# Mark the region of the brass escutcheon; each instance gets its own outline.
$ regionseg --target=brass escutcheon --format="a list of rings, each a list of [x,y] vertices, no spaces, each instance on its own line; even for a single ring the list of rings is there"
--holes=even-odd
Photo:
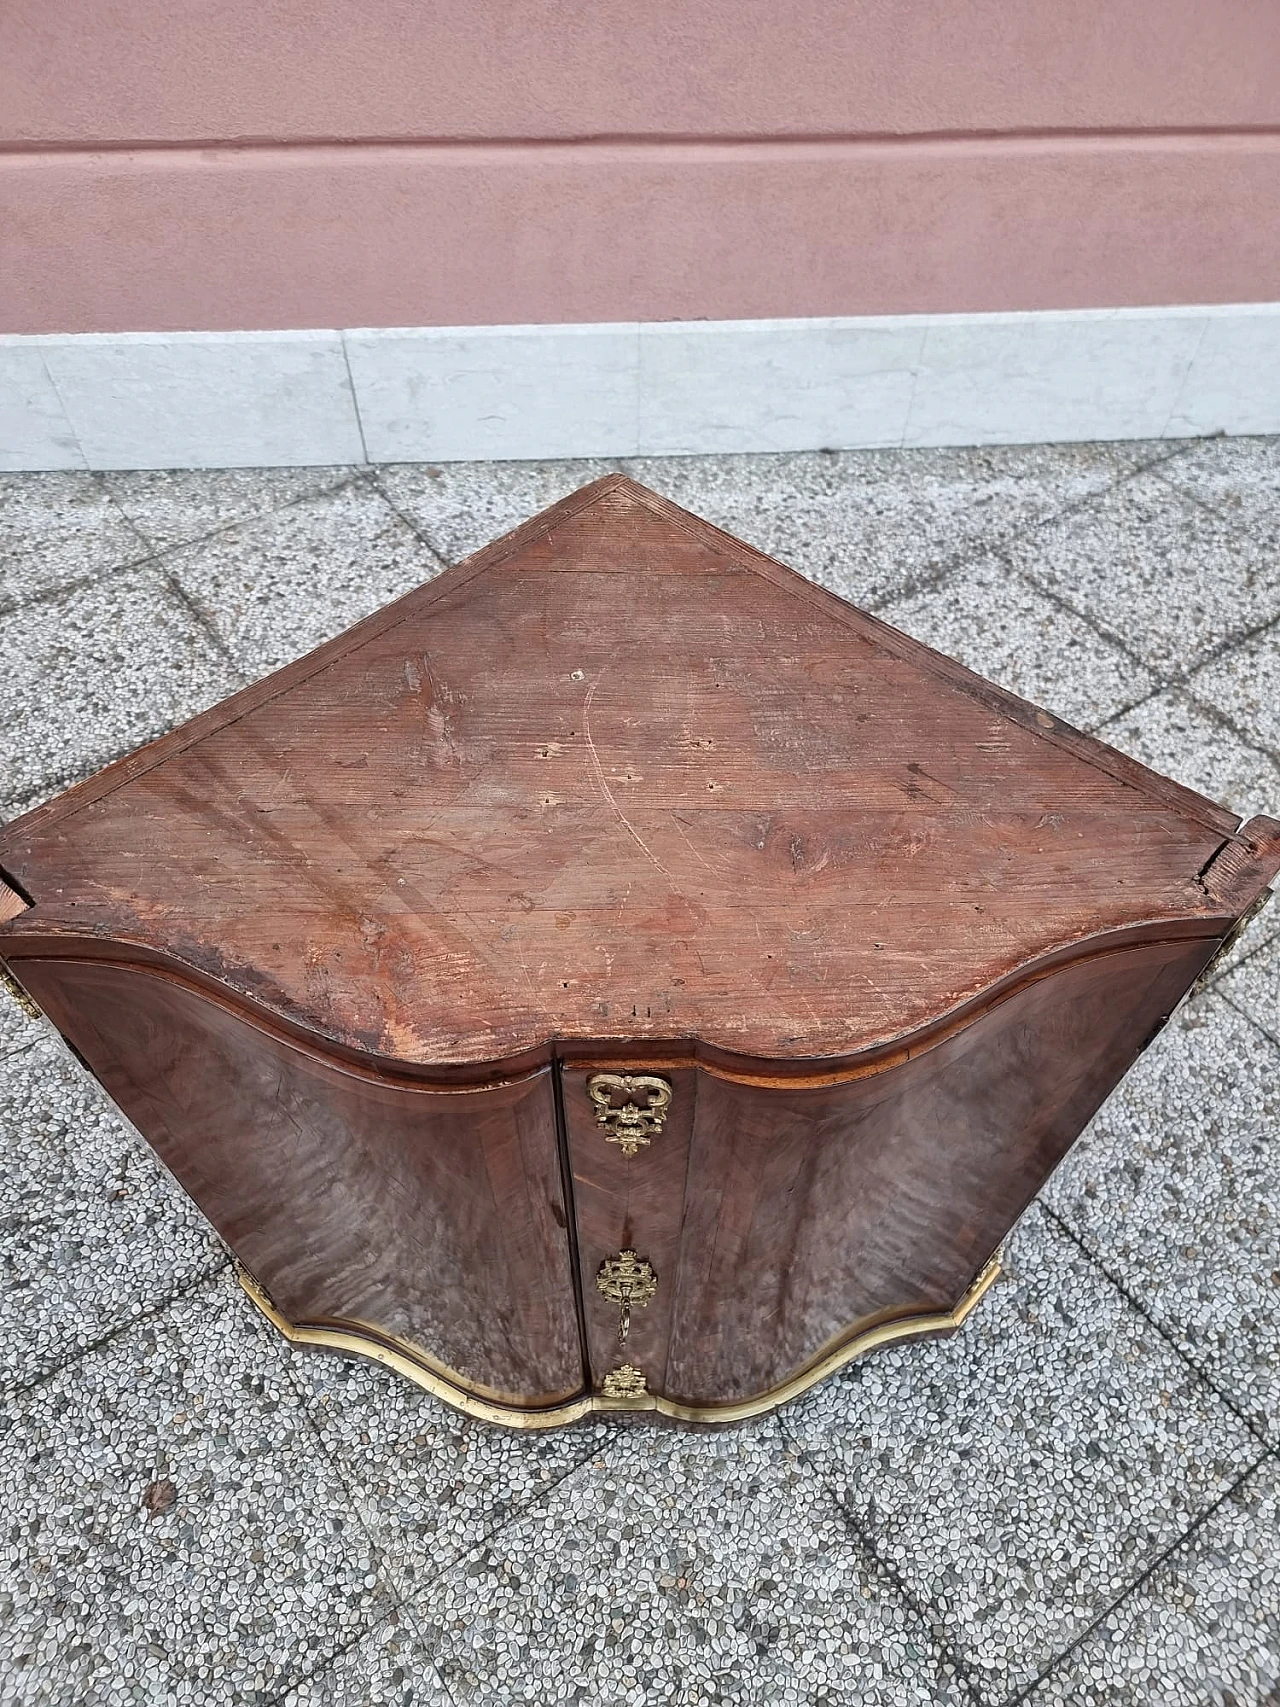
[[[647,1385],[645,1376],[641,1370],[627,1361],[605,1374],[602,1386],[603,1397],[616,1399],[640,1397],[647,1392]]]
[[[587,1093],[595,1108],[595,1116],[608,1141],[619,1145],[625,1157],[632,1157],[662,1130],[674,1093],[669,1081],[657,1076],[600,1072],[589,1077],[586,1084]],[[624,1100],[616,1105],[614,1099],[618,1095]]]
[[[597,1290],[607,1299],[619,1305],[618,1343],[626,1344],[629,1334],[632,1307],[646,1307],[656,1293],[657,1278],[650,1264],[631,1249],[625,1249],[615,1257],[607,1258],[602,1262],[596,1276]]]

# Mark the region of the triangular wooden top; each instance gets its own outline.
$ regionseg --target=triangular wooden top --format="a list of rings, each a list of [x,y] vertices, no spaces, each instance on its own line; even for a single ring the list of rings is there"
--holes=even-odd
[[[1013,698],[629,481],[606,478],[317,651],[0,832],[0,869],[35,905],[1,928],[0,945],[19,953],[79,936],[151,950],[333,1044],[432,1067],[507,1060],[550,1041],[693,1040],[752,1059],[844,1057],[909,1036],[1055,950],[1128,927],[1210,936],[1263,885],[1266,874],[1237,818]]]

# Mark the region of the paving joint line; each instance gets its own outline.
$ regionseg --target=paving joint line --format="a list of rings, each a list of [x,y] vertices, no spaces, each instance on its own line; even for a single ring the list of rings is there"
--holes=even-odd
[[[1280,763],[1280,752],[1240,729],[1233,719],[1213,702],[1203,700],[1188,690],[1188,684],[1201,671],[1274,628],[1280,627],[1280,612],[1274,613],[1253,626],[1230,636],[1186,669],[1176,673],[1165,673],[1089,612],[1077,606],[1050,584],[1043,581],[1030,570],[1019,567],[1006,557],[1004,561],[1007,569],[1061,609],[1086,623],[1093,631],[1149,674],[1158,685],[1152,694],[1170,690],[1182,691],[1201,713],[1207,712],[1247,745]],[[1003,546],[991,549],[1003,555]]]
[[[0,1064],[14,1061],[27,1054],[37,1047],[39,1039],[32,1040],[13,1049],[0,1054]]]
[[[1218,724],[1241,744],[1259,755],[1280,765],[1280,753],[1275,752],[1241,727],[1215,703],[1192,692],[1176,678],[1164,679],[1158,678],[1156,686],[1147,693],[1118,710],[1087,726],[1086,732],[1097,736],[1119,717],[1129,715],[1167,692],[1180,694],[1207,722]]]
[[[136,558],[128,558],[62,582],[11,598],[0,598],[0,618],[52,602],[109,582],[118,577],[156,564],[165,558],[207,543],[228,532],[339,492],[361,478],[361,471],[353,469],[335,481],[260,511],[222,523],[204,532],[172,544],[157,545],[149,541],[131,524],[132,530],[145,546],[144,554]]]
[[[784,1418],[780,1416],[778,1422],[783,1439],[820,1484],[845,1524],[865,1562],[880,1576],[919,1622],[927,1636],[935,1658],[948,1664],[976,1707],[992,1707],[972,1674],[961,1649],[954,1644],[949,1633],[940,1636],[937,1631],[947,1629],[943,1610],[931,1601],[921,1599],[908,1585],[898,1568],[877,1549],[870,1533],[854,1511],[850,1502],[841,1496],[813,1454],[796,1440]]]
[[[959,569],[985,556],[997,558],[1003,568],[1015,574],[1021,573],[1004,554],[1012,543],[1080,512],[1152,468],[1184,452],[1176,451],[1137,464],[1118,473],[1094,490],[1071,499],[1039,516],[1031,517],[1014,525],[988,542],[976,540],[961,548],[936,571],[910,579],[896,592],[868,603],[864,608],[875,614],[904,599],[917,597],[937,589]]]
[[[238,687],[246,686],[248,678],[232,652],[229,644],[219,630],[213,617],[182,584],[171,568],[163,571],[163,582],[171,596],[189,616],[219,659],[229,668]]]
[[[95,482],[99,487],[109,507],[114,510],[128,531],[146,551],[154,549],[154,542],[147,537],[119,501],[105,470],[95,470],[90,472]]]
[[[299,1688],[330,1673],[338,1661],[359,1647],[372,1635],[383,1628],[399,1613],[405,1614],[412,1623],[425,1644],[420,1625],[407,1604],[398,1602],[379,1617],[372,1620],[354,1637],[338,1646],[326,1657],[299,1674],[279,1691],[266,1697],[260,1707],[279,1707]],[[444,1688],[448,1688],[433,1662],[432,1668]]]
[[[379,1629],[400,1609],[394,1605],[381,1617],[373,1620],[348,1641],[340,1644],[322,1659],[298,1674],[279,1690],[268,1695],[260,1707],[277,1707],[301,1687],[324,1676],[332,1671],[337,1662],[356,1649],[372,1634]]]
[[[330,1461],[350,1499],[371,1547],[394,1590],[397,1605],[410,1609],[416,1596],[407,1588],[401,1586],[386,1559],[385,1551],[366,1524],[343,1458],[338,1448],[330,1448],[324,1439],[312,1411],[312,1404],[295,1369],[293,1359],[307,1354],[294,1351],[285,1373],[321,1450]],[[533,1510],[596,1455],[598,1448],[593,1447],[563,1473],[549,1482],[524,1504],[511,1507],[469,1547],[464,1549],[445,1566],[438,1566],[430,1582],[436,1582],[478,1547],[489,1543],[520,1517]],[[452,1412],[440,1401],[434,1401],[447,1417],[465,1427],[470,1419]]]
[[[1185,683],[1211,663],[1217,661],[1232,651],[1244,646],[1275,628],[1280,627],[1280,610],[1276,610],[1250,627],[1233,634],[1225,639],[1188,670],[1170,680],[1177,684]]]
[[[382,483],[381,471],[385,464],[371,464],[367,469],[358,471],[358,475],[390,511],[426,550],[440,567],[437,573],[454,566],[454,561],[447,557],[433,542],[424,528],[389,495]]]
[[[283,1373],[318,1451],[331,1467],[347,1497],[349,1507],[377,1565],[377,1576],[389,1590],[392,1604],[382,1618],[371,1621],[348,1643],[339,1647],[320,1664],[298,1677],[274,1699],[283,1699],[302,1683],[330,1669],[335,1661],[363,1641],[367,1635],[395,1612],[406,1609],[406,1596],[390,1565],[386,1550],[372,1533],[340,1453],[326,1442],[294,1366],[295,1353],[286,1340],[287,1357],[283,1367]],[[253,1315],[259,1326],[266,1327],[248,1298],[239,1300]]]
[[[990,1700],[971,1670],[962,1649],[954,1642],[942,1608],[920,1598],[908,1585],[905,1578],[895,1565],[877,1549],[870,1533],[859,1521],[851,1506],[833,1494],[838,1510],[864,1559],[892,1588],[902,1602],[919,1622],[938,1661],[945,1663],[976,1707],[991,1707]]]
[[[18,1392],[25,1392],[49,1379],[61,1369],[67,1368],[89,1352],[109,1343],[113,1339],[132,1328],[162,1312],[169,1305],[190,1291],[194,1290],[201,1284],[220,1272],[221,1267],[226,1265],[221,1265],[205,1276],[199,1277],[179,1288],[166,1299],[150,1310],[141,1314],[108,1335],[79,1351],[74,1358],[69,1359],[63,1364],[52,1369],[25,1388],[17,1389]],[[1167,1550],[1156,1563],[1149,1567],[1146,1572],[1131,1585],[1117,1601],[1113,1603],[1112,1610],[1131,1594],[1150,1575],[1152,1571],[1158,1568],[1160,1563],[1187,1540],[1206,1519],[1226,1501],[1239,1487],[1248,1476],[1254,1473],[1270,1454],[1264,1454],[1263,1458],[1248,1471],[1217,1501],[1190,1526],[1184,1535]],[[499,1524],[491,1531],[487,1532],[485,1542],[501,1533],[511,1521],[514,1521],[516,1517],[532,1510],[558,1486],[572,1475],[594,1456],[594,1452],[587,1454],[581,1461],[560,1477],[541,1490],[536,1499],[532,1500],[526,1505],[512,1510],[503,1522]],[[885,1562],[880,1561],[873,1548],[868,1546],[855,1517],[837,1497],[836,1504],[843,1513],[860,1542],[877,1568],[887,1573],[893,1569]],[[427,548],[435,558],[441,561],[445,561],[441,555],[424,535],[401,513],[396,505],[390,500],[377,483],[376,478],[370,482],[378,490],[379,494],[391,509],[409,526],[411,530]],[[361,1636],[356,1637],[353,1641],[338,1649],[331,1655],[327,1664],[330,1665],[353,1647],[357,1646],[370,1631],[379,1627],[385,1620],[385,1618],[374,1621]],[[932,1630],[932,1625],[913,1596],[906,1590],[900,1589],[904,1599],[924,1622],[926,1629]],[[1078,1638],[1064,1650],[1061,1656],[1044,1672],[1040,1676],[1030,1688],[1038,1687],[1040,1682],[1051,1673],[1066,1655],[1070,1653],[1079,1642],[1084,1639],[1083,1636]],[[1212,1382],[1182,1353],[1180,1349],[1175,1346],[1183,1360],[1216,1392],[1234,1411],[1235,1407],[1225,1396],[1219,1392]],[[1124,1288],[1120,1286],[1120,1289],[1149,1321],[1165,1339],[1169,1339],[1168,1333],[1160,1325],[1151,1318],[1147,1314],[1127,1292]],[[953,561],[952,565],[941,573],[936,579],[938,584],[964,565],[965,558],[961,554]],[[262,514],[274,514],[295,504],[319,497],[319,493],[312,493],[303,498],[291,501],[286,505],[278,506],[273,510]],[[1168,686],[1176,685],[1178,678],[1174,678],[1172,682],[1166,682],[1156,688],[1142,700],[1135,702],[1135,704],[1144,703],[1151,698],[1155,697]],[[1052,516],[1040,518],[1034,523],[1027,524],[1028,528],[1044,525],[1050,521],[1060,518],[1066,511],[1066,506],[1064,509],[1056,512]],[[89,578],[86,584],[92,584],[96,580],[105,580],[108,576],[120,573],[125,567],[135,567],[135,564],[117,566],[117,568],[97,577]],[[1178,453],[1174,452],[1168,458],[1154,459],[1151,464],[1143,465],[1131,471],[1121,479],[1132,478],[1134,474],[1142,471],[1142,466],[1153,467],[1159,462],[1170,460]],[[213,530],[208,534],[199,537],[206,539],[214,537],[217,533],[224,532],[229,528],[241,524],[237,523],[231,523],[222,528]],[[165,548],[165,551],[154,554],[158,556],[164,556],[167,552],[183,549],[199,541],[187,541],[182,546]],[[1081,1246],[1088,1258],[1106,1273],[1105,1267],[1082,1245]],[[1270,1039],[1270,1033],[1266,1032],[1265,1028],[1252,1021],[1252,1016],[1246,1015],[1242,1016],[1249,1020]],[[815,1473],[819,1473],[811,1461],[808,1454],[801,1449],[801,1454],[810,1464],[810,1468],[815,1470]],[[1229,644],[1223,651],[1229,650],[1231,646],[1242,644],[1241,640],[1237,639]],[[341,486],[351,484],[351,480],[346,480],[330,490],[339,490]],[[1262,947],[1267,946],[1263,943],[1246,958],[1251,959],[1253,955],[1260,952]],[[1088,622],[1090,627],[1094,627],[1096,632],[1100,632],[1089,617],[1081,617]],[[970,1687],[967,1676],[962,1671],[961,1676],[966,1688]],[[66,591],[66,587],[55,590],[55,597]],[[1215,715],[1219,716],[1224,723],[1229,721],[1216,711],[1215,707]],[[1022,574],[1019,570],[1010,566],[1014,574]],[[1230,1002],[1230,998],[1225,998],[1231,1006],[1236,1007],[1235,1002]],[[1025,1699],[1026,1692],[1016,1698],[1019,1700]],[[1276,618],[1262,627],[1272,626]],[[1108,1273],[1108,1278],[1114,1284],[1118,1284]],[[1071,1233],[1071,1229],[1064,1227],[1064,1231]],[[290,1685],[290,1689],[297,1687],[297,1683]],[[402,1600],[397,1602],[397,1605],[405,1605]],[[1092,494],[1091,499],[1096,498],[1099,494]],[[1005,538],[1014,538],[1015,534],[1011,534]],[[1081,504],[1086,503],[1092,500],[1082,500]],[[1249,1426],[1245,1418],[1240,1419],[1246,1422],[1246,1426]],[[352,478],[360,478],[359,473]],[[1124,713],[1114,713],[1114,717]],[[1096,1627],[1098,1620],[1090,1629]],[[306,1681],[305,1677],[297,1681]],[[1110,1616],[1108,1612],[1102,1617]],[[306,1675],[317,1675],[313,1672]],[[35,1045],[27,1045],[27,1049]],[[390,1612],[385,1617],[391,1617]],[[894,596],[901,597],[902,593]],[[1196,665],[1197,670],[1202,666]],[[1272,1043],[1277,1039],[1271,1038]],[[1117,480],[1116,485],[1122,483]],[[1054,1215],[1055,1220],[1060,1219]],[[289,1689],[283,1693],[288,1694]],[[375,1547],[375,1555],[378,1551]],[[1082,615],[1078,612],[1073,614]],[[1194,443],[1199,441],[1188,441]],[[1023,579],[1030,579],[1028,576]],[[483,1543],[476,1543],[477,1546]],[[825,1487],[825,1478],[823,1478]],[[1088,1631],[1083,1634],[1087,1635]],[[1074,1238],[1074,1234],[1070,1235]]]
[[[359,475],[359,470],[350,465],[341,465],[345,470],[334,479],[323,483],[311,490],[218,523],[202,532],[162,545],[153,544],[155,556],[174,554],[205,544],[234,529],[248,526],[337,493],[352,484]],[[180,472],[242,472],[237,470],[189,470]],[[146,471],[116,470],[111,473],[150,472]],[[135,523],[134,531],[145,538]],[[250,468],[251,473],[264,471]]]
[[[413,1621],[424,1649],[430,1654],[432,1666],[446,1693],[457,1707],[464,1707],[437,1663],[439,1655],[428,1641],[418,1617],[420,1602],[432,1587],[442,1582],[461,1565],[482,1549],[487,1550],[510,1527],[545,1503],[555,1491],[585,1467],[602,1449],[598,1443],[560,1475],[553,1477],[532,1499],[521,1505],[511,1507],[469,1545],[456,1554],[447,1564],[437,1567],[433,1575],[413,1593],[401,1591],[397,1583],[398,1606]],[[458,1421],[465,1425],[470,1419],[458,1417]],[[447,1411],[442,1401],[436,1401]]]
[[[1226,527],[1228,531],[1246,538],[1255,544],[1263,543],[1254,532],[1254,524],[1245,522],[1230,512],[1221,508],[1195,491],[1177,484],[1160,473],[1158,468],[1152,471],[1171,490],[1186,501],[1191,503]]]
[[[57,1376],[72,1369],[87,1356],[110,1345],[134,1329],[161,1316],[175,1303],[200,1289],[216,1278],[230,1266],[230,1259],[224,1256],[211,1267],[193,1275],[161,1299],[109,1330],[87,1345],[80,1347],[30,1380],[1,1390],[5,1399],[21,1399],[36,1391]]]
[[[1007,571],[1037,593],[1062,612],[1082,622],[1099,638],[1114,649],[1120,651],[1129,662],[1136,665],[1158,685],[1152,692],[1141,697],[1140,703],[1174,684],[1173,679],[1165,677],[1151,662],[1129,645],[1127,641],[1094,615],[1076,605],[1051,584],[1043,581],[1031,571],[1016,564],[1003,553],[1003,548],[992,548],[1001,553]]]
[[[1006,568],[1059,608],[1082,621],[1097,635],[1150,675],[1156,686],[1131,706],[1111,714],[1099,724],[1099,728],[1165,692],[1181,693],[1203,717],[1218,723],[1243,744],[1280,765],[1280,752],[1243,729],[1213,701],[1206,700],[1189,689],[1188,683],[1210,663],[1219,661],[1272,628],[1280,627],[1280,614],[1273,615],[1253,628],[1231,637],[1184,672],[1166,675],[1090,613],[1076,606],[1049,584],[1041,581],[1032,573],[1006,560]]]
[[[1223,431],[1208,434],[1168,439],[1161,438],[1158,442],[1161,446],[1167,445],[1172,448],[1155,453],[1136,467],[1134,472],[1145,472],[1165,465],[1188,455],[1194,447],[1214,442],[1227,436]],[[1136,442],[1121,440],[1108,442],[1117,443]]]
[[[370,461],[362,413],[359,400],[359,394],[353,378],[350,361],[350,353],[345,331],[338,331],[338,336],[342,354],[348,389],[360,442],[363,461],[360,467],[370,467]]]
[[[1280,751],[1240,726],[1231,715],[1223,711],[1214,701],[1206,699],[1182,683],[1175,682],[1170,685],[1174,691],[1180,692],[1196,710],[1210,721],[1217,722],[1240,743],[1280,766]]]
[[[1262,1035],[1274,1047],[1280,1050],[1280,1035],[1273,1033],[1237,1002],[1226,991],[1218,991],[1219,997],[1225,1002],[1243,1019]]]
[[[111,581],[154,564],[163,553],[151,552],[146,556],[136,559],[128,559],[95,571],[9,599],[0,598],[0,619],[50,604]]]
[[[1219,1400],[1248,1431],[1255,1441],[1267,1451],[1275,1450],[1278,1444],[1263,1434],[1235,1400],[1219,1386],[1215,1377],[1198,1363],[1174,1338],[1173,1331],[1162,1323],[1124,1281],[1111,1271],[1105,1260],[1055,1209],[1041,1202],[1041,1211],[1126,1300],[1131,1306],[1166,1343],[1179,1359]]]
[[[1275,921],[1275,929],[1239,959],[1232,962],[1217,973],[1206,988],[1205,994],[1209,990],[1216,990],[1218,985],[1236,971],[1250,962],[1264,951],[1271,948],[1276,935],[1280,933],[1280,900],[1276,904],[1278,911]]]
[[[1182,1535],[1155,1558],[1123,1592],[1119,1595],[1020,1692],[1003,1703],[1000,1707],[1019,1707],[1105,1622],[1131,1597],[1230,1500],[1234,1498],[1242,1486],[1268,1462],[1280,1456],[1275,1450],[1266,1451],[1253,1463],[1208,1507],[1199,1515]]]
[[[482,1547],[487,1547],[520,1519],[537,1510],[557,1490],[581,1471],[592,1459],[600,1454],[601,1448],[597,1444],[561,1474],[552,1478],[535,1496],[522,1505],[513,1506],[495,1520],[491,1527],[485,1529],[471,1545],[458,1554],[430,1580],[438,1581]]]
[[[1130,701],[1124,703],[1104,717],[1082,727],[1083,732],[1102,740],[1102,732],[1112,723],[1120,718],[1128,716],[1158,697],[1165,691],[1163,684],[1159,684],[1149,691]]]

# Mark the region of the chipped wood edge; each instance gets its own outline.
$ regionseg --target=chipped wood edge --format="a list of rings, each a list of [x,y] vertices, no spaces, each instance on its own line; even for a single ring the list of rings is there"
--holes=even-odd
[[[0,924],[7,923],[29,909],[31,904],[0,875]]]

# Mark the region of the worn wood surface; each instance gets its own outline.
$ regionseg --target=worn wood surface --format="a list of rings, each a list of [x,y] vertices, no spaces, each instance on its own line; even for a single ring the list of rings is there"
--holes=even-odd
[[[1196,878],[1238,826],[1233,816],[1060,726],[618,477],[561,506],[507,549],[432,583],[353,635],[131,764],[0,831],[0,864],[38,903],[10,932],[95,932],[156,948],[321,1037],[380,1056],[439,1066],[515,1057],[550,1040],[692,1038],[750,1057],[838,1057],[910,1033],[1055,946],[1142,920],[1201,918],[1209,935],[1231,914]]]
[[[23,982],[288,1318],[300,1323],[361,1322],[412,1341],[484,1397],[534,1406],[568,1398],[583,1389],[583,1369],[549,1071],[489,1090],[430,1090],[343,1070],[247,1023],[238,1013],[161,975],[89,961],[24,961]]]
[[[0,953],[291,1321],[364,1326],[413,1345],[477,1396],[533,1410],[596,1388],[623,1357],[674,1401],[701,1406],[758,1397],[866,1326],[954,1306],[1074,1137],[1280,863],[1280,824],[1236,817],[1004,693],[620,477],[609,477],[256,687],[0,831]],[[592,1068],[659,1070],[676,1088],[666,1130],[634,1158],[604,1140],[585,1092]],[[618,1345],[618,1311],[594,1287],[600,1262],[630,1247],[654,1266],[659,1292]]]
[[[1080,963],[1027,986],[933,1049],[882,1073],[831,1087],[761,1090],[700,1074],[694,1138],[685,1185],[669,1344],[661,1364],[664,1393],[691,1404],[764,1394],[861,1328],[887,1320],[954,1307],[1105,1096],[1176,1002],[1205,959],[1204,947],[1186,942],[1137,948]]]

